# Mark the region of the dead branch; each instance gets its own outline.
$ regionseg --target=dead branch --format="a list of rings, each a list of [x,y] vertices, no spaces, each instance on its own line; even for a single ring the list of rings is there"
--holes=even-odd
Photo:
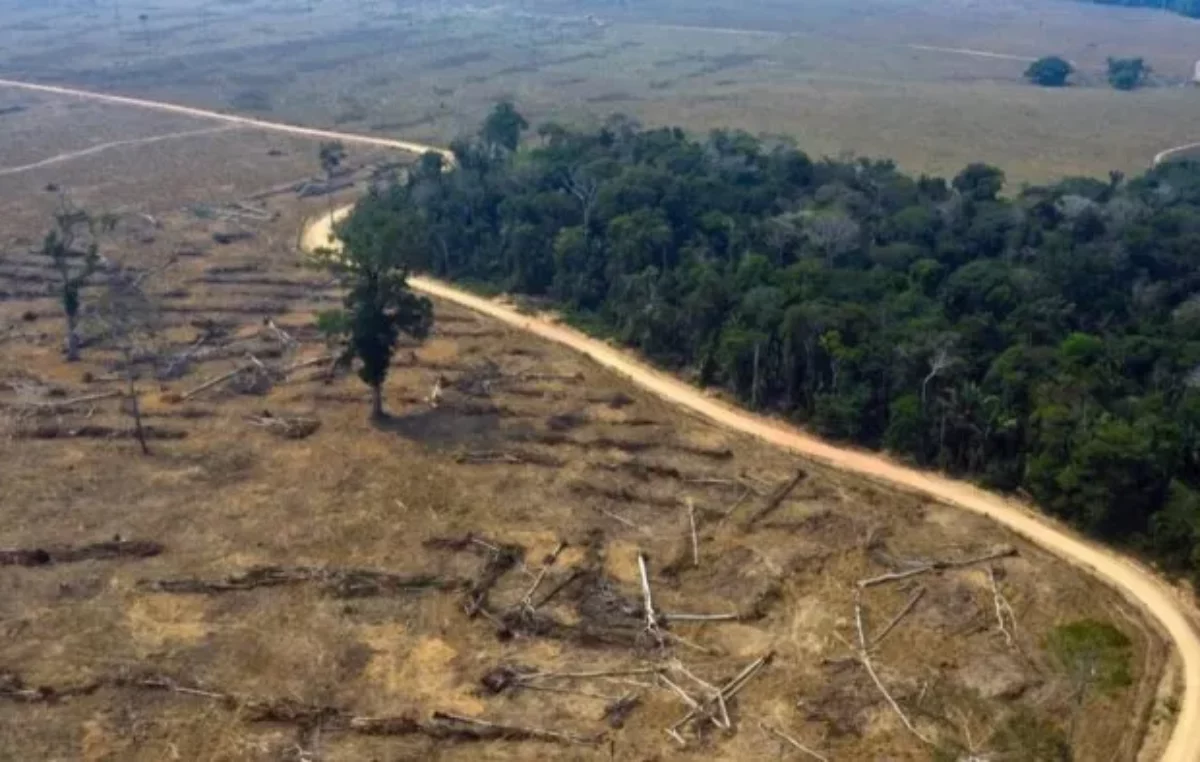
[[[643,612],[646,623],[645,632],[654,638],[657,642],[662,643],[662,638],[659,628],[656,613],[653,606],[651,588],[649,582],[645,555],[640,551],[637,556],[643,599]]]
[[[495,585],[505,574],[519,563],[523,557],[524,549],[517,545],[505,544],[493,547],[483,543],[490,551],[488,559],[478,577],[470,586],[464,608],[469,616],[473,616],[486,607],[489,593]],[[471,538],[476,542],[483,542],[475,538]]]
[[[699,548],[696,521],[695,518],[695,507],[694,502],[690,497],[686,499],[690,529],[693,566],[699,567]]]
[[[628,717],[641,703],[640,695],[629,693],[605,707],[601,719],[605,720],[611,728],[617,729],[622,728]]]
[[[335,358],[332,354],[313,358],[295,363],[281,370],[281,373],[285,375],[297,370],[328,362],[332,362]]]
[[[855,620],[859,646],[857,650],[858,659],[878,689],[905,726],[913,735],[926,744],[932,745],[932,741],[922,734],[913,724],[907,715],[891,695],[877,674],[871,659],[868,642],[865,633],[860,591],[856,590],[855,597]]]
[[[563,461],[553,457],[536,453],[520,451],[474,451],[461,453],[454,459],[458,464],[479,465],[507,464],[516,465],[529,464],[550,467],[559,467],[563,465]]]
[[[702,622],[725,621],[735,621],[740,619],[741,615],[737,613],[721,614],[702,614],[680,613],[670,613],[660,612],[659,617],[668,622]]]
[[[520,679],[524,681],[546,679],[588,679],[623,676],[657,674],[662,671],[663,667],[648,667],[644,668],[632,668],[575,672],[552,672],[532,673],[521,675]]]
[[[209,380],[179,396],[179,401],[185,401],[205,391],[246,371],[251,369],[251,365],[243,365],[231,371]]]
[[[657,676],[660,681],[680,698],[690,708],[695,711],[702,711],[701,704],[688,694],[684,689],[670,679],[664,674],[660,672]]]
[[[1015,627],[1015,616],[1009,603],[1000,589],[994,566],[988,566],[988,574],[993,592],[995,613],[1000,631],[1004,636],[1008,647],[1014,647],[1013,635],[1006,623],[1005,614],[1009,616]]]
[[[910,613],[926,592],[926,588],[920,587],[912,594],[907,602],[893,618],[889,622],[882,631],[873,637],[869,645],[870,649],[875,649],[886,638],[905,616]]]
[[[794,477],[779,487],[763,506],[744,523],[748,528],[778,508],[779,506],[801,482],[807,478],[807,472],[799,468]]]
[[[450,590],[464,587],[464,581],[428,575],[401,575],[366,569],[335,569],[316,567],[296,567],[256,566],[244,573],[213,580],[190,578],[151,580],[140,580],[139,587],[150,591],[178,594],[218,594],[264,588],[313,583],[322,585],[324,592],[336,598],[355,598],[401,594],[425,590]]]
[[[720,712],[719,720],[714,717],[714,722],[720,727],[727,730],[732,727],[724,697],[719,688],[700,678],[686,668],[681,661],[675,660],[672,664],[672,668],[679,672],[701,687],[709,696],[710,700],[715,701]]]
[[[579,569],[572,569],[565,579],[563,580],[542,598],[533,608],[534,610],[543,606],[558,595],[564,589],[582,576],[583,571]]]
[[[42,412],[51,412],[79,405],[122,396],[123,392],[119,390],[114,390],[80,397],[49,402],[3,403],[12,406]]]
[[[677,730],[690,722],[702,716],[711,717],[714,710],[719,709],[718,702],[727,704],[730,699],[737,695],[764,666],[770,663],[774,656],[774,651],[769,651],[746,667],[736,676],[719,689],[716,696],[698,709],[692,710],[668,729],[667,733],[682,744],[686,744]]]
[[[247,421],[252,425],[266,429],[277,436],[287,439],[304,439],[316,432],[320,427],[320,421],[314,418],[273,416],[269,414],[261,416],[247,416]]]
[[[447,723],[451,725],[465,725],[486,729],[491,737],[509,740],[543,740],[584,745],[596,744],[601,736],[585,737],[573,734],[542,729],[508,725],[442,712],[434,712],[432,718],[435,723]]]
[[[738,499],[725,510],[720,521],[722,523],[728,519],[754,492],[752,488],[746,486],[746,488]]]
[[[806,755],[821,762],[829,762],[828,758],[816,751],[802,744],[791,736],[781,731],[759,722],[759,728],[771,735],[789,744],[794,748]]]
[[[722,651],[718,649],[704,646],[681,636],[668,630],[660,630],[660,633],[665,640],[684,646],[697,652],[712,656],[719,656],[724,655]]]
[[[267,327],[284,346],[290,349],[298,346],[299,342],[288,333],[282,329],[275,323],[274,319],[268,317],[265,322]]]
[[[534,608],[532,601],[534,595],[544,579],[549,570],[554,564],[561,553],[567,546],[566,541],[560,541],[552,553],[544,559],[540,570],[530,588],[522,598],[521,603],[521,608],[532,612]]]
[[[647,528],[637,524],[629,519],[608,510],[598,505],[593,504],[591,507],[606,516],[628,527],[644,534],[651,534]]]
[[[859,588],[863,589],[885,583],[906,579],[933,571],[962,568],[1003,558],[1017,555],[1017,548],[1010,546],[1001,546],[984,555],[961,560],[939,560],[916,567],[912,569],[884,574],[879,576],[860,580],[856,583]]]
[[[0,549],[0,566],[20,566],[31,567],[91,560],[104,560],[122,558],[146,558],[156,556],[162,553],[164,549],[162,545],[149,541],[132,540],[128,541],[118,539],[75,547],[66,546],[23,549]]]
[[[578,382],[584,379],[583,374],[578,372],[573,374],[533,373],[518,374],[515,378],[520,381],[535,381]]]

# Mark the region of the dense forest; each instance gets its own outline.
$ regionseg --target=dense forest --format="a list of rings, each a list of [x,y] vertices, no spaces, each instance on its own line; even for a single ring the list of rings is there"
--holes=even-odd
[[[373,235],[390,226],[415,267],[446,278],[547,299],[590,330],[610,335],[701,384],[724,386],[751,407],[786,417],[827,437],[890,451],[915,463],[975,478],[994,488],[1026,491],[1048,511],[1095,535],[1147,552],[1178,572],[1200,571],[1200,165],[1167,164],[1135,179],[1074,179],[1003,195],[1004,174],[990,165],[969,165],[951,180],[903,174],[891,161],[811,159],[793,146],[720,130],[698,141],[678,129],[642,129],[622,116],[591,132],[547,124],[523,139],[526,123],[508,104],[500,105],[475,138],[454,143],[455,166],[430,153],[401,181],[372,193],[345,224],[354,235]]]
[[[1084,0],[1096,4],[1132,7],[1147,7],[1167,10],[1187,16],[1196,18],[1200,18],[1200,0]]]

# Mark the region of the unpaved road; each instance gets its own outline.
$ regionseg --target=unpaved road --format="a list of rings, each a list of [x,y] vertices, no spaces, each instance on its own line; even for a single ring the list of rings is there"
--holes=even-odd
[[[955,54],[975,57],[1024,62],[1032,62],[1037,60],[1035,58],[975,49],[958,48],[911,44],[906,47],[914,50]]]
[[[0,168],[0,176],[12,175],[56,164],[65,162],[117,148],[149,144],[223,132],[239,128],[231,124],[222,126],[160,134],[142,138],[116,141],[94,145],[80,150],[62,153],[25,165],[4,168]]]
[[[691,410],[716,423],[851,473],[924,494],[971,512],[986,516],[1109,584],[1157,620],[1170,637],[1182,660],[1184,688],[1176,723],[1161,759],[1165,762],[1200,762],[1200,637],[1189,618],[1195,613],[1194,605],[1147,568],[1111,550],[1082,539],[1069,530],[1019,504],[965,483],[902,466],[883,456],[833,446],[796,429],[747,412],[710,397],[674,377],[657,371],[629,354],[544,317],[530,317],[501,302],[485,299],[430,278],[412,277],[411,286],[433,296],[465,306],[504,323],[574,349],[669,402]],[[436,151],[448,156],[446,149],[401,141],[266,122],[169,104],[0,79],[0,85],[153,109],[252,126],[297,135],[392,148],[417,153]],[[330,245],[333,223],[349,212],[349,206],[317,220],[304,231],[303,242],[307,249]]]
[[[1153,166],[1157,166],[1166,161],[1172,160],[1176,154],[1185,154],[1200,149],[1200,142],[1173,147],[1157,153],[1153,160]],[[1200,729],[1196,731],[1200,734]]]

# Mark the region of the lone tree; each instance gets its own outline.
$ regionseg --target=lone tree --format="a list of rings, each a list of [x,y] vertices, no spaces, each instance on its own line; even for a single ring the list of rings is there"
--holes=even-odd
[[[385,418],[382,399],[382,388],[401,332],[419,341],[427,336],[432,323],[431,301],[412,293],[406,281],[414,263],[422,262],[427,239],[420,214],[412,208],[393,209],[385,207],[381,199],[368,196],[337,230],[342,246],[340,250],[326,249],[317,252],[317,257],[341,282],[346,291],[343,309],[324,312],[318,316],[318,328],[342,347],[337,363],[344,368],[358,362],[358,375],[372,390],[372,420]]]
[[[1108,81],[1114,88],[1127,91],[1135,89],[1143,85],[1151,72],[1150,68],[1141,57],[1122,59],[1107,58],[1108,70]]]
[[[504,149],[510,152],[516,150],[520,140],[521,133],[529,127],[529,123],[515,108],[512,102],[507,100],[498,103],[486,119],[480,131],[480,135],[484,143],[495,151],[499,149]]]
[[[126,385],[126,408],[134,423],[134,432],[144,455],[151,455],[144,430],[137,387],[138,372],[137,367],[141,359],[153,353],[153,342],[157,334],[158,324],[158,311],[142,289],[141,276],[127,269],[109,269],[105,287],[95,306],[96,317],[106,337],[121,355],[122,371]]]
[[[81,305],[81,291],[89,279],[104,263],[97,248],[100,234],[111,230],[115,224],[115,217],[108,215],[96,217],[76,207],[65,194],[59,196],[58,206],[54,214],[54,227],[45,236],[39,254],[48,258],[58,277],[57,288],[66,319],[65,357],[71,363],[79,360],[78,322]]]
[[[347,154],[344,144],[339,141],[321,142],[318,154],[322,169],[326,177],[326,194],[332,208],[333,179],[334,175],[345,159]]]
[[[1063,87],[1074,70],[1073,66],[1066,60],[1058,56],[1047,56],[1039,59],[1030,65],[1025,73],[1025,77],[1033,83],[1045,87]]]

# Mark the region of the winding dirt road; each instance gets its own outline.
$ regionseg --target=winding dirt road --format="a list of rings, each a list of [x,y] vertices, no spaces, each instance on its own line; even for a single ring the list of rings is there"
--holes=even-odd
[[[1110,585],[1158,621],[1173,642],[1183,664],[1184,689],[1173,732],[1161,758],[1165,762],[1200,762],[1200,637],[1190,619],[1195,609],[1177,591],[1147,568],[1111,550],[1082,539],[1069,530],[1019,504],[966,483],[905,467],[882,456],[833,446],[794,428],[747,412],[714,399],[674,377],[658,371],[629,354],[542,316],[530,317],[501,302],[485,299],[432,279],[414,276],[410,281],[414,288],[479,312],[511,326],[574,349],[673,404],[687,408],[720,425],[864,477],[918,492],[996,521]],[[424,153],[431,150],[450,156],[445,149],[408,142],[280,124],[151,101],[0,79],[0,85],[218,120],[290,134]],[[350,211],[348,206],[314,222],[304,231],[303,242],[308,249],[331,245],[333,224]]]

